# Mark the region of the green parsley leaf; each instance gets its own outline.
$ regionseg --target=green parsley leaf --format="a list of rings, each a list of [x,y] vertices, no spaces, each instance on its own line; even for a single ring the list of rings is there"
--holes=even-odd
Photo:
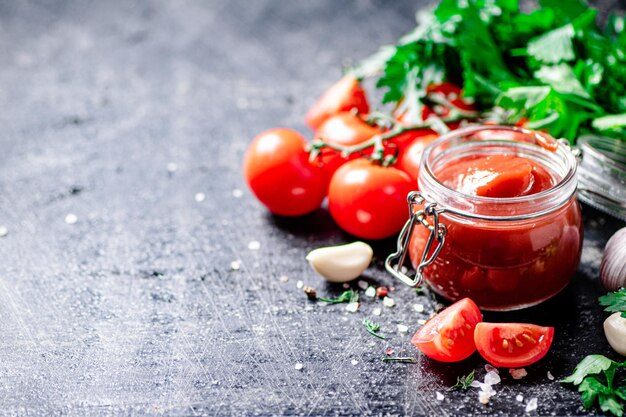
[[[447,390],[450,391],[457,389],[460,390],[464,390],[464,391],[470,388],[472,383],[474,380],[474,376],[475,372],[471,371],[468,375],[462,376],[457,377],[457,381],[455,385],[452,386]]]
[[[624,412],[624,408],[622,404],[616,399],[615,395],[611,394],[608,395],[604,394],[600,394],[598,397],[598,401],[600,408],[603,412],[611,412],[614,416],[618,417],[622,417]]]
[[[623,288],[615,292],[612,292],[598,298],[599,304],[606,307],[604,311],[611,312],[622,312],[622,317],[626,317],[626,288]]]
[[[328,298],[318,297],[318,300],[324,302],[331,304],[338,304],[343,303],[358,302],[359,297],[357,292],[353,289],[345,291],[336,298],[326,299]]]
[[[617,365],[617,363],[610,359],[602,355],[589,355],[582,360],[576,367],[573,374],[560,381],[566,383],[571,383],[575,385],[581,384],[587,375],[598,374],[612,367]]]
[[[386,338],[378,333],[380,329],[380,325],[372,322],[372,321],[368,319],[363,319],[363,323],[367,331],[372,335],[376,337],[384,340]]]

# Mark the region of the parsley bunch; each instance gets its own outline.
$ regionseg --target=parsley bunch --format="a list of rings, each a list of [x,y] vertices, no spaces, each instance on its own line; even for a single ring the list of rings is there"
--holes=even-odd
[[[423,106],[429,104],[426,90],[429,85],[447,81],[463,87],[465,97],[472,100],[491,120],[496,114],[499,122],[512,123],[524,119],[528,128],[545,130],[556,137],[567,137],[572,143],[581,134],[595,132],[614,137],[626,138],[626,35],[624,16],[610,15],[604,28],[596,23],[598,11],[579,0],[539,0],[539,7],[527,13],[521,11],[518,0],[442,0],[435,9],[418,14],[418,26],[393,46],[386,46],[351,71],[359,78],[377,76],[377,87],[385,89],[383,103],[395,103],[398,113],[407,112],[420,117]]]

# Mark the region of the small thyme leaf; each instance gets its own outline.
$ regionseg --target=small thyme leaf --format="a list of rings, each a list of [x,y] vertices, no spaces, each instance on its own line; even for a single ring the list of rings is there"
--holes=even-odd
[[[382,360],[384,362],[392,362],[411,363],[417,363],[416,359],[412,357],[383,357]]]
[[[387,338],[377,333],[380,329],[380,325],[372,322],[372,321],[368,319],[363,319],[363,323],[367,331],[372,335],[378,338],[385,340]]]
[[[354,302],[358,302],[358,294],[355,290],[351,289],[345,291],[336,298],[332,298],[328,299],[329,298],[318,297],[318,300],[324,302],[331,304],[336,304]]]
[[[448,387],[448,391],[452,391],[457,389],[465,391],[465,390],[469,389],[471,385],[474,380],[474,370],[472,370],[468,375],[462,376],[457,377],[457,383],[449,388]]]

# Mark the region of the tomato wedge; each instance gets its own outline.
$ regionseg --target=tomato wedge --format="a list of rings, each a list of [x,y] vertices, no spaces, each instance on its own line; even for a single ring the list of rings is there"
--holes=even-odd
[[[554,335],[554,328],[522,323],[479,323],[475,328],[474,337],[475,344],[482,357],[494,366],[499,367],[517,368],[530,365],[542,359],[548,352],[552,343]]]
[[[327,90],[323,94],[313,105],[308,111],[305,117],[305,121],[314,131],[328,118],[333,115],[342,112],[346,112],[355,109],[361,114],[367,114],[369,111],[369,106],[365,92],[358,79],[351,75],[346,75]]]
[[[482,319],[480,311],[476,304],[469,298],[465,298],[453,304],[432,318],[416,332],[411,341],[417,348],[430,358],[444,362],[454,362],[463,360],[470,356],[476,349],[474,342],[474,330]]]

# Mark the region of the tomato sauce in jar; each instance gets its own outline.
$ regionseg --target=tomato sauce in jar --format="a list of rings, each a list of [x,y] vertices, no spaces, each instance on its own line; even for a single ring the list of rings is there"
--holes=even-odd
[[[427,255],[433,256],[436,244],[442,243],[438,253],[420,272],[418,265],[430,256],[423,257],[431,231],[420,223],[412,229],[408,246],[409,257],[423,278],[436,293],[453,301],[469,296],[484,310],[511,310],[535,305],[555,295],[567,285],[577,269],[581,254],[583,233],[580,208],[576,198],[576,161],[568,146],[553,140],[546,146],[546,136],[526,129],[497,126],[481,126],[461,129],[442,136],[425,151],[418,179],[420,194],[425,200],[416,210],[422,209],[429,204],[438,210],[438,221],[446,229],[445,240],[434,244]],[[427,224],[433,225],[433,218],[425,217]]]

